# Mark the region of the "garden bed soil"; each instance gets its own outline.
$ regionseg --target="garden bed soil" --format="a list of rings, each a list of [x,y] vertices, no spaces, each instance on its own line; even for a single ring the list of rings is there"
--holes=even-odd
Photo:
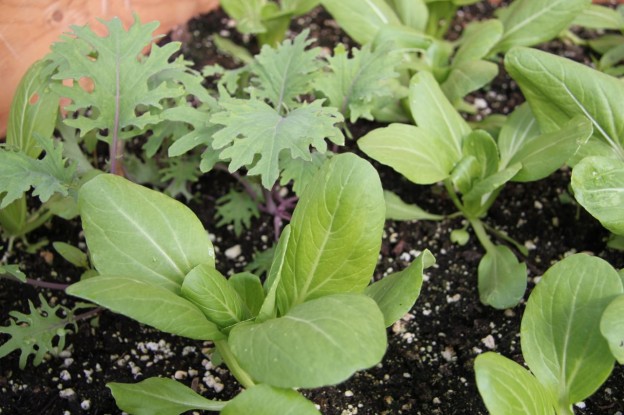
[[[475,356],[490,349],[522,363],[519,334],[524,303],[510,310],[496,310],[480,304],[477,289],[476,268],[484,252],[473,235],[465,247],[450,243],[449,232],[462,226],[462,219],[449,219],[438,222],[387,222],[375,278],[403,269],[423,250],[428,249],[436,256],[437,264],[427,270],[420,298],[409,314],[388,329],[388,350],[383,362],[337,386],[303,391],[326,415],[421,414],[487,414],[475,385],[473,365]],[[174,377],[211,399],[230,399],[241,390],[225,368],[213,366],[210,360],[211,343],[190,340],[166,334],[105,310],[95,320],[81,322],[68,339],[68,347],[57,357],[48,357],[40,366],[18,369],[19,352],[15,352],[0,361],[0,414],[119,414],[106,382],[136,382],[151,376]],[[486,223],[505,231],[528,247],[529,288],[524,299],[546,269],[566,255],[586,251],[606,259],[617,268],[624,268],[624,255],[606,247],[608,232],[573,201],[568,192],[570,172],[564,168],[542,182],[508,184],[489,212]],[[227,173],[215,172],[203,176],[193,187],[194,199],[189,203],[213,237],[218,267],[225,275],[241,271],[257,251],[265,250],[274,240],[272,218],[263,216],[253,221],[251,229],[237,238],[231,229],[214,227],[214,201],[236,183]],[[29,235],[30,244],[46,241],[34,254],[27,254],[23,242],[18,243],[11,262],[23,264],[27,277],[61,283],[77,282],[81,272],[63,260],[51,247],[53,241],[63,241],[85,248],[79,223],[54,219],[51,224]],[[243,41],[220,10],[189,22],[188,30],[173,35],[184,41],[183,53],[200,67],[221,60],[206,35],[215,31]],[[455,209],[441,186],[416,186],[388,168],[375,163],[385,188],[435,213],[451,214]],[[7,325],[10,310],[28,311],[28,300],[38,304],[38,293],[43,293],[50,303],[75,304],[62,292],[43,289],[0,279],[0,324]],[[589,399],[577,405],[577,414],[598,415],[624,414],[624,369],[618,365],[605,385]],[[480,112],[509,113],[523,98],[503,72],[481,97],[490,105]],[[308,26],[328,49],[337,41],[350,42],[326,14],[318,10],[294,23],[293,30]],[[463,10],[454,28],[459,32],[467,20],[486,17],[493,9],[485,2]],[[557,41],[546,48],[587,63],[589,57],[583,49]],[[363,121],[349,128],[358,138],[377,125]],[[227,249],[241,251],[234,259],[225,255]],[[350,150],[362,155],[351,142]]]

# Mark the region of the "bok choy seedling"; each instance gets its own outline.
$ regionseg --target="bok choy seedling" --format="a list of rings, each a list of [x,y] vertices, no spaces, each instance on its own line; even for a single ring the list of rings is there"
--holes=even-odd
[[[185,206],[166,196],[112,175],[99,175],[80,188],[79,205],[87,243],[93,263],[100,275],[72,285],[67,292],[167,332],[195,339],[212,340],[220,357],[246,390],[229,402],[207,400],[171,379],[149,379],[137,384],[108,384],[121,410],[137,413],[180,413],[190,409],[205,409],[230,414],[320,413],[294,388],[313,388],[343,382],[356,371],[373,366],[381,360],[386,348],[386,328],[412,308],[420,291],[423,269],[434,262],[427,250],[406,269],[370,284],[380,247],[384,221],[383,193],[377,173],[369,163],[351,154],[337,155],[323,165],[315,180],[305,188],[291,220],[280,237],[268,277],[264,283],[252,273],[235,274],[228,279],[216,269],[213,248],[206,232],[197,217]]]

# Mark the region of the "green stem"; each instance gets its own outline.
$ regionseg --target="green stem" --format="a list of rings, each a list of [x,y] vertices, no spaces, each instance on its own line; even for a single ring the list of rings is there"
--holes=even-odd
[[[515,247],[522,255],[526,257],[529,253],[527,248],[522,244],[501,231],[484,223],[483,224],[488,231],[494,234],[498,237],[515,246]]]
[[[50,210],[44,209],[40,209],[31,216],[29,217],[27,222],[19,236],[25,235],[41,226],[45,223],[52,218],[53,214]]]
[[[451,199],[454,204],[463,215],[466,216],[464,211],[464,207],[459,199],[458,195],[457,194],[454,189],[453,185],[450,180],[451,179],[445,179],[444,182],[445,187]]]
[[[574,413],[573,409],[570,405],[566,404],[560,404],[558,409],[557,411],[558,415],[574,415]]]
[[[472,227],[477,237],[481,244],[486,250],[488,252],[495,250],[495,246],[490,239],[486,232],[482,221],[478,219],[469,219],[470,224]]]
[[[230,371],[238,381],[243,387],[248,389],[256,385],[255,383],[247,372],[244,371],[240,366],[236,358],[232,352],[226,340],[218,340],[214,342],[217,350],[221,356],[228,367]]]

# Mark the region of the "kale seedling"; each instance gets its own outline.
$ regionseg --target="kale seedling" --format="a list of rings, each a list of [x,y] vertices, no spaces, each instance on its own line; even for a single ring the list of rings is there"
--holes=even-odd
[[[507,181],[527,182],[544,178],[561,166],[592,133],[591,123],[584,117],[575,117],[558,129],[545,134],[541,133],[528,106],[521,106],[508,118],[496,140],[485,130],[472,130],[447,99],[433,76],[427,72],[415,74],[410,83],[409,105],[417,126],[398,123],[374,130],[358,140],[359,147],[372,158],[391,167],[416,184],[431,184],[442,181],[452,201],[469,223],[486,252],[479,265],[478,280],[481,301],[497,308],[506,308],[516,305],[523,295],[526,287],[526,266],[518,262],[514,254],[507,246],[493,244],[486,231],[487,226],[482,220]],[[401,204],[395,195],[388,194],[387,201],[393,206],[399,206],[403,214],[394,219],[433,219],[417,207]],[[451,238],[463,244],[468,237],[465,228],[453,232]],[[522,252],[526,249],[501,232],[488,228],[497,236],[513,244]]]
[[[419,294],[423,269],[434,261],[428,250],[405,270],[369,284],[377,261],[384,221],[383,194],[378,176],[370,164],[351,154],[337,155],[325,163],[314,180],[305,188],[290,223],[281,235],[267,280],[262,284],[259,278],[250,273],[237,274],[227,279],[216,269],[213,248],[198,218],[179,202],[113,175],[99,175],[83,186],[79,195],[79,205],[87,242],[94,265],[100,275],[74,284],[68,292],[167,332],[196,339],[212,340],[220,357],[246,390],[229,402],[208,401],[171,379],[149,379],[134,385],[114,383],[109,385],[121,410],[137,413],[179,413],[191,409],[206,409],[229,414],[271,414],[280,413],[319,414],[314,406],[292,388],[313,388],[342,382],[356,371],[373,366],[381,360],[386,348],[386,328],[410,309]]]
[[[570,415],[574,413],[572,405],[592,395],[608,378],[614,366],[614,357],[610,350],[618,354],[618,359],[622,364],[624,332],[621,321],[624,299],[624,289],[620,275],[604,260],[584,254],[577,254],[566,258],[551,267],[544,275],[530,296],[521,322],[521,344],[523,356],[529,368],[530,372],[517,363],[494,352],[487,352],[477,357],[475,364],[477,386],[488,410],[494,414],[509,414]]]

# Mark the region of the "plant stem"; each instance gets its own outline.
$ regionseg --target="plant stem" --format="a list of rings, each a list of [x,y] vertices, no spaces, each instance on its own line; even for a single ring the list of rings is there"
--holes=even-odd
[[[479,241],[484,248],[489,252],[495,250],[495,245],[491,241],[485,230],[484,226],[482,221],[478,219],[469,219],[470,224],[472,227]]]
[[[248,389],[256,385],[255,383],[249,375],[249,374],[242,369],[238,363],[227,342],[227,340],[218,340],[214,342],[217,350],[221,356],[228,367],[230,371],[238,381],[243,387]]]
[[[484,227],[490,232],[499,238],[515,246],[515,247],[524,257],[528,256],[528,249],[523,245],[503,232],[495,228],[490,226],[483,222]]]
[[[459,211],[465,216],[466,216],[464,212],[464,207],[459,199],[458,195],[456,193],[450,180],[446,179],[445,181],[444,179],[444,185],[452,201]]]
[[[68,286],[69,288],[69,284],[63,284],[37,280],[35,279],[27,278],[26,281],[29,285],[37,287],[55,290],[59,290],[64,291]]]

